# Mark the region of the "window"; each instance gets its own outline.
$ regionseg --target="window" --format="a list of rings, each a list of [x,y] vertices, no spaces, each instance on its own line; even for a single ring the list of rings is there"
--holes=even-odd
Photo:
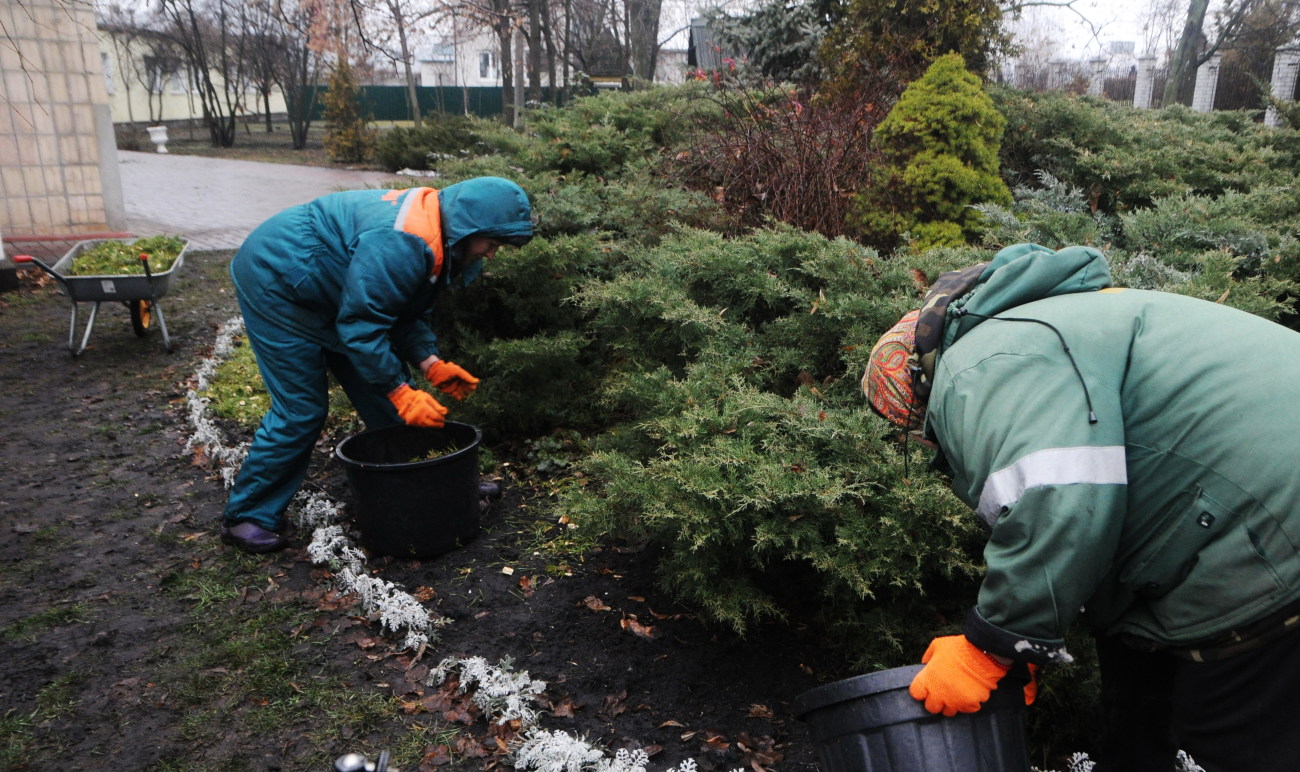
[[[162,95],[165,89],[174,94],[181,94],[187,91],[183,70],[177,57],[148,55],[143,58],[145,70],[145,79],[148,92],[153,95]]]
[[[162,60],[159,57],[147,56],[144,59],[144,63],[146,78],[146,86],[149,94],[157,95],[162,93],[165,79],[165,72],[163,68]]]
[[[107,53],[101,53],[102,70],[104,75],[107,94],[112,95],[115,93],[115,87],[112,68],[112,63],[111,59]]]
[[[478,54],[479,70],[479,78],[486,79],[493,77],[492,70],[492,52],[484,51]]]

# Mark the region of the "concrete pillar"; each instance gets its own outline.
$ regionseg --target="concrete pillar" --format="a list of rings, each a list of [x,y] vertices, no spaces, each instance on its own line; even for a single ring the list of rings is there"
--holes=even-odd
[[[1050,67],[1047,86],[1047,90],[1061,90],[1066,84],[1066,74],[1067,62],[1057,60],[1050,63]]]
[[[1107,60],[1103,58],[1097,58],[1089,61],[1090,67],[1090,74],[1088,91],[1088,95],[1101,97],[1104,93],[1105,75]]]
[[[1133,106],[1139,109],[1151,109],[1155,79],[1156,67],[1156,57],[1148,55],[1138,59]]]
[[[1297,72],[1300,68],[1300,49],[1276,49],[1271,81],[1271,93],[1276,100],[1289,101],[1294,99],[1297,80]],[[1275,108],[1271,106],[1267,110],[1265,116],[1265,126],[1275,127],[1279,125],[1280,119]]]
[[[1192,103],[1192,110],[1196,112],[1209,112],[1213,110],[1221,59],[1220,54],[1216,54],[1197,69],[1195,86]]]

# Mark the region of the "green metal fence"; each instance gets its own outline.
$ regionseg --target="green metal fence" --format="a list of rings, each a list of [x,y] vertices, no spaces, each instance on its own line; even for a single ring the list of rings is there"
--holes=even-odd
[[[431,87],[421,86],[416,89],[422,116],[431,113],[458,114],[472,114],[484,117],[497,117],[503,114],[502,87]],[[405,86],[362,86],[363,109],[375,121],[408,121],[413,119],[408,107]],[[315,89],[316,104],[313,120],[323,118],[323,95],[327,88],[318,85]],[[543,89],[543,99],[548,100],[552,98],[551,89]]]

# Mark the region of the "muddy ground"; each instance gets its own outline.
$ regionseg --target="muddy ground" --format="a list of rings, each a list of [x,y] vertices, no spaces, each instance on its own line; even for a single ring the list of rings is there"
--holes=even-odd
[[[547,683],[540,726],[580,736],[612,753],[617,748],[646,749],[652,769],[665,770],[693,758],[702,770],[813,770],[816,758],[804,725],[791,714],[790,700],[812,686],[845,675],[806,632],[773,627],[742,639],[704,624],[655,588],[652,554],[606,547],[556,575],[553,558],[535,553],[534,523],[553,524],[556,516],[541,488],[503,468],[504,495],[484,512],[481,536],[463,549],[426,561],[371,560],[374,575],[419,592],[432,613],[453,620],[418,659],[348,598],[338,598],[328,572],[308,559],[302,533],[284,553],[255,559],[239,557],[216,538],[225,492],[219,477],[183,451],[191,430],[184,402],[198,363],[210,355],[219,326],[238,313],[225,269],[229,252],[191,253],[162,304],[174,346],[166,353],[157,326],[141,338],[134,335],[125,306],[104,304],[86,352],[75,358],[68,351],[69,304],[49,280],[33,270],[16,291],[0,293],[0,717],[0,766],[6,769],[317,770],[341,753],[396,746],[415,724],[460,730],[426,746],[402,769],[483,769],[508,766],[510,757],[484,717],[451,710],[422,676],[444,656],[513,657],[516,667]],[[191,726],[171,672],[186,659],[195,613],[234,615],[235,607],[286,599],[308,604],[315,620],[298,633],[319,675],[391,701],[390,717],[364,732],[335,731],[329,715],[254,723],[241,717],[265,707],[248,695],[219,695],[241,707],[227,732]],[[198,608],[203,598],[166,587],[215,567],[248,579],[237,597]],[[323,444],[310,483],[343,500],[350,495],[342,472]]]

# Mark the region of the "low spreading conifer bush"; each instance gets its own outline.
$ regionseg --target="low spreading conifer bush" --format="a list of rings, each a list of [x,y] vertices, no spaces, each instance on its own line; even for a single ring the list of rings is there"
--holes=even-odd
[[[377,161],[391,172],[406,169],[426,170],[438,168],[440,162],[446,159],[490,152],[494,149],[486,144],[474,130],[479,121],[463,115],[444,115],[433,113],[424,119],[421,127],[396,127],[387,131],[379,138],[374,151]]]
[[[1090,207],[1114,214],[1148,208],[1158,199],[1182,195],[1217,196],[1230,191],[1246,192],[1254,188],[1292,185],[1300,160],[1300,146],[1293,131],[1267,128],[1256,122],[1249,111],[1217,111],[1199,114],[1179,105],[1157,110],[1142,110],[1099,99],[1074,97],[1057,92],[1040,94],[994,88],[989,91],[1008,126],[1000,154],[1003,174],[1018,184],[1031,184],[1038,171],[1046,171],[1059,180],[1088,193]]]
[[[548,169],[564,174],[588,174],[607,178],[619,175],[639,165],[654,162],[662,151],[682,141],[693,114],[710,109],[707,102],[692,98],[694,86],[681,88],[656,87],[632,92],[606,92],[578,99],[566,108],[543,107],[525,114],[525,132],[536,139],[518,158],[530,170]]]

